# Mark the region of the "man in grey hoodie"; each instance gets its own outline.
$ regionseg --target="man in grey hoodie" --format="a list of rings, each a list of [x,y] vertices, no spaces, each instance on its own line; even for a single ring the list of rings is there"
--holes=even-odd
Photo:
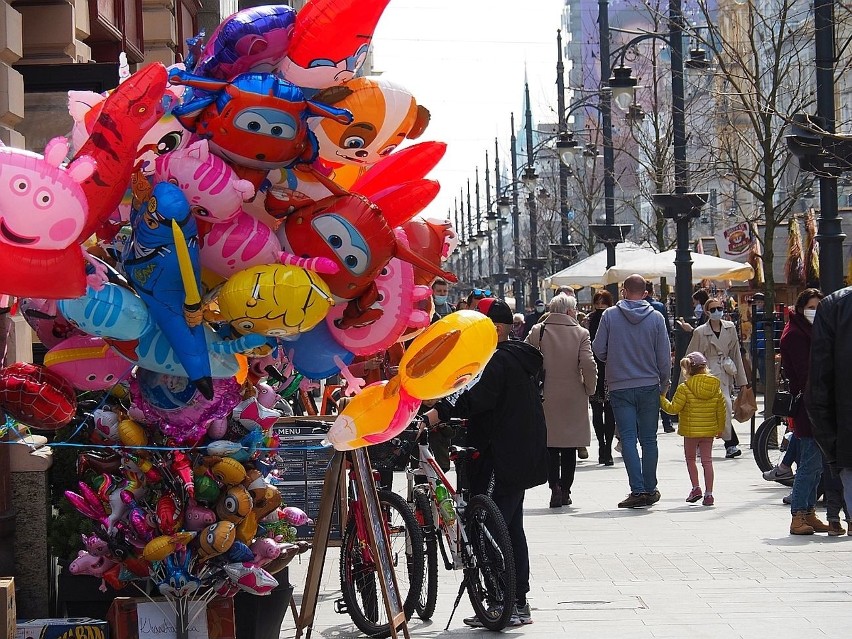
[[[664,318],[645,299],[645,281],[642,276],[634,274],[625,279],[622,293],[624,298],[603,313],[592,347],[596,357],[606,363],[606,381],[612,408],[621,439],[623,457],[631,491],[627,498],[617,505],[621,508],[633,508],[652,505],[660,499],[656,475],[658,457],[657,436],[657,421],[660,408],[659,395],[667,391],[670,382],[671,366],[671,351]],[[642,448],[641,459],[637,446],[637,440]]]

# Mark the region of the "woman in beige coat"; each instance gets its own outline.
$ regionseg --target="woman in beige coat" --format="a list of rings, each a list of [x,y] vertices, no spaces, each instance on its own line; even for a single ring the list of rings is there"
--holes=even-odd
[[[694,330],[686,352],[699,352],[707,359],[709,372],[720,380],[722,392],[726,402],[727,416],[723,438],[725,442],[727,458],[733,458],[741,455],[738,438],[732,426],[731,414],[732,410],[731,393],[735,385],[740,387],[749,386],[742,359],[739,340],[735,324],[721,319],[724,312],[723,303],[711,297],[703,306],[709,320]]]
[[[544,393],[544,409],[547,427],[547,443],[549,454],[548,478],[552,493],[549,507],[555,508],[573,503],[570,495],[576,467],[577,449],[590,445],[590,427],[588,399],[595,391],[597,380],[597,369],[592,352],[588,331],[576,322],[576,298],[561,294],[550,301],[550,313],[542,323],[534,325],[525,340],[542,351],[545,372]]]

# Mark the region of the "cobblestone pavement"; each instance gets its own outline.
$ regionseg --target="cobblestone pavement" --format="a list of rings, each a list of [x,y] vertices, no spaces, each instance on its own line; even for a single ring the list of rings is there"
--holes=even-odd
[[[721,442],[714,447],[716,507],[685,503],[690,487],[683,459],[682,437],[659,433],[661,502],[648,509],[620,510],[615,506],[628,492],[626,473],[618,456],[614,467],[597,466],[595,450],[590,448],[590,459],[579,463],[570,507],[548,509],[549,491],[545,486],[527,492],[525,518],[531,558],[531,591],[529,595],[534,624],[504,631],[513,635],[595,636],[626,638],[684,637],[699,638],[806,637],[837,637],[847,634],[852,620],[852,537],[789,536],[790,512],[780,501],[789,488],[764,481],[746,446],[740,459],[726,460]],[[437,610],[431,624],[414,619],[408,624],[412,637],[474,637],[488,631],[468,629],[461,620],[472,612],[467,598],[463,599],[448,631],[444,631],[461,575],[441,570]],[[338,552],[333,548],[328,555],[313,636],[354,637],[360,635],[347,616],[334,613],[333,601],[339,597]],[[296,602],[300,600],[307,560],[291,568],[291,580],[296,586]],[[296,635],[292,617],[287,616],[280,637]],[[739,425],[742,441],[748,441],[747,425]]]

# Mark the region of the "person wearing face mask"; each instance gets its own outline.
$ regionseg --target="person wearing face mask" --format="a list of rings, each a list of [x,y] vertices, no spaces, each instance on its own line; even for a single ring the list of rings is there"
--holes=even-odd
[[[545,313],[546,307],[542,299],[536,299],[533,312],[525,316],[525,325],[524,329],[523,338],[524,340],[534,325],[539,323],[543,314]]]
[[[509,338],[511,340],[523,340],[523,338],[525,327],[525,319],[523,313],[514,313],[512,327],[510,331]]]
[[[724,307],[722,302],[714,298],[709,298],[704,304],[704,311],[708,320],[693,331],[687,352],[699,352],[707,359],[709,372],[720,380],[727,407],[725,428],[723,434],[726,450],[726,458],[739,457],[742,453],[739,447],[739,441],[732,424],[732,406],[731,393],[734,386],[748,387],[749,383],[742,360],[738,335],[734,323],[723,319]]]
[[[451,313],[455,310],[452,305],[448,303],[448,285],[445,280],[438,278],[431,285],[433,295],[434,311],[432,318],[433,323]]]
[[[832,532],[832,526],[821,521],[815,513],[817,488],[823,473],[823,457],[814,435],[814,431],[808,414],[809,402],[807,397],[800,397],[794,406],[792,418],[793,430],[798,441],[798,458],[791,499],[791,515],[790,535],[808,535],[817,532]],[[817,308],[823,295],[818,289],[810,288],[800,293],[780,339],[780,347],[782,370],[789,382],[789,389],[794,398],[798,396],[807,388],[809,378],[813,323]],[[844,532],[840,526],[838,508],[834,514],[836,535]]]

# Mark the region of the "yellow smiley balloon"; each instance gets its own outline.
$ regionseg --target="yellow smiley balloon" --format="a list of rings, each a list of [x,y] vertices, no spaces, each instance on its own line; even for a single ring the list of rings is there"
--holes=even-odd
[[[291,337],[311,329],[324,319],[329,309],[334,303],[327,285],[316,273],[294,266],[275,264],[250,267],[231,276],[218,292],[218,304],[220,313],[239,334],[256,333],[272,337]]]
[[[462,310],[448,315],[431,325],[412,342],[399,363],[399,381],[408,394],[422,400],[441,398],[451,394],[462,388],[484,368],[497,348],[497,334],[493,322],[483,314],[475,311]]]

